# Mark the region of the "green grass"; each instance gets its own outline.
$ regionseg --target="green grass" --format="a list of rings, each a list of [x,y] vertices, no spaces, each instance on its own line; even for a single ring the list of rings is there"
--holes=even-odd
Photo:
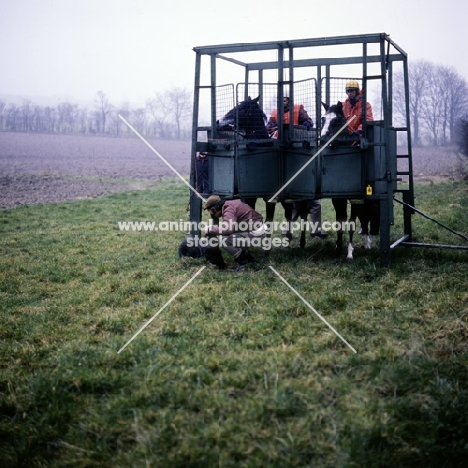
[[[177,249],[184,232],[120,232],[117,221],[161,221],[186,219],[187,188],[177,180],[167,180],[155,189],[123,193],[96,200],[20,208],[0,212],[0,458],[2,466],[101,467],[313,467],[462,466],[468,455],[468,307],[468,251],[398,248],[393,252],[391,269],[380,269],[378,250],[366,251],[358,244],[353,262],[333,258],[334,235],[325,241],[309,240],[307,249],[277,249],[257,267],[236,275],[208,266],[123,352],[117,352],[205,263],[201,260],[177,259]],[[468,184],[456,182],[416,186],[416,207],[466,235],[468,231]],[[417,214],[413,219],[415,242],[464,243]],[[270,264],[358,351],[354,353],[268,268]],[[334,220],[330,200],[323,200],[323,220]],[[396,205],[394,240],[401,235],[400,206]]]

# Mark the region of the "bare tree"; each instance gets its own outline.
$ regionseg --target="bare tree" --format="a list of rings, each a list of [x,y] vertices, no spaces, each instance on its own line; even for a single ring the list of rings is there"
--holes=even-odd
[[[166,121],[170,104],[165,93],[156,93],[154,98],[146,100],[146,108],[147,114],[150,120],[150,127],[154,136],[157,136],[161,138],[167,138],[168,134],[166,126]]]
[[[43,132],[45,131],[44,126],[44,112],[42,106],[38,105],[34,105],[33,108],[32,126],[32,130],[35,132]]]
[[[57,106],[58,120],[58,124],[59,132],[70,133],[74,131],[75,121],[77,114],[77,110],[78,106],[76,104],[72,104],[68,102],[62,102]]]
[[[426,96],[428,81],[429,70],[431,69],[431,64],[424,60],[417,60],[409,69],[409,82],[410,104],[410,115],[413,128],[413,140],[415,145],[418,146],[422,144],[421,129],[422,108],[423,108]]]
[[[455,128],[458,120],[464,116],[465,116],[468,109],[468,85],[465,79],[460,76],[453,68],[444,68],[444,82],[446,106],[445,114],[446,116],[446,121],[444,127],[448,129],[449,137],[447,138],[444,133],[444,144],[455,144],[455,138],[456,132]]]
[[[31,130],[32,124],[33,107],[31,101],[27,99],[25,99],[22,104],[19,110],[21,114],[21,118],[20,122],[21,130],[24,131],[28,132]]]
[[[439,68],[433,64],[429,64],[426,70],[426,91],[423,95],[421,109],[423,114],[422,117],[430,133],[430,140],[433,145],[439,145],[439,135],[443,117],[443,103],[444,97],[443,78]]]
[[[143,134],[145,133],[146,121],[146,109],[144,108],[140,108],[133,110],[131,113],[131,120],[132,126],[136,129],[138,133]]]
[[[88,110],[87,108],[78,108],[76,111],[77,118],[78,124],[78,131],[83,134],[85,134],[87,130]]]
[[[57,111],[55,107],[50,106],[46,106],[45,108],[44,106],[44,123],[45,131],[50,132],[55,132],[56,130],[57,115]]]
[[[15,132],[16,131],[18,131],[18,117],[19,111],[17,105],[13,103],[10,103],[7,108],[6,111],[6,126],[7,130]]]
[[[95,100],[96,106],[99,113],[100,119],[100,123],[99,127],[101,132],[105,134],[106,128],[106,121],[109,114],[113,109],[112,103],[111,105],[107,96],[102,90],[97,92],[97,97]]]
[[[466,81],[458,75],[455,70],[423,60],[417,60],[409,67],[410,115],[414,145],[418,146],[423,143],[424,129],[429,132],[429,138],[432,144],[439,145],[454,144],[454,129],[457,119],[466,112],[468,105],[468,87]],[[395,73],[394,86],[394,109],[405,121],[405,111],[403,77],[402,73]]]
[[[176,135],[179,140],[181,136],[181,127],[184,121],[191,117],[192,111],[192,100],[191,93],[185,88],[175,87],[167,92],[167,96],[170,106],[169,112],[172,114],[176,127]]]
[[[127,122],[131,114],[129,102],[125,102],[120,105],[120,106],[116,111],[115,119],[114,123],[115,131],[116,136],[120,136],[122,131],[122,128],[126,129],[127,127],[124,123],[119,116],[120,114]]]

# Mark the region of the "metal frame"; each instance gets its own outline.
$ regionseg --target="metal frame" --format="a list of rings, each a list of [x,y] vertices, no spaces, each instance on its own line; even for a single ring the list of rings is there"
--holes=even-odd
[[[225,63],[243,69],[244,96],[235,98],[239,101],[247,97],[250,82],[254,73],[258,89],[263,90],[266,73],[276,72],[277,78],[277,108],[281,109],[285,90],[289,90],[290,99],[294,105],[294,79],[297,73],[304,70],[317,81],[315,113],[319,125],[322,101],[330,101],[331,83],[340,67],[359,66],[364,105],[367,101],[369,84],[373,81],[380,84],[382,121],[366,122],[363,104],[363,137],[358,148],[326,148],[311,165],[306,176],[315,180],[303,190],[296,185],[285,191],[284,196],[288,198],[371,198],[379,200],[381,213],[380,236],[381,266],[390,267],[392,248],[400,243],[411,242],[411,216],[414,212],[414,196],[409,103],[409,86],[407,54],[384,33],[372,34],[243,44],[243,43],[195,47],[195,72],[190,181],[193,187],[195,180],[195,156],[198,151],[208,151],[212,157],[210,169],[214,186],[224,186],[224,175],[227,182],[224,196],[270,196],[293,171],[318,151],[318,131],[306,135],[294,126],[293,119],[285,127],[282,112],[278,113],[279,137],[276,141],[246,141],[236,137],[227,143],[218,142],[216,138],[217,87],[223,83],[218,83],[220,70]],[[393,111],[393,66],[400,61],[403,70],[406,113],[406,121],[403,126],[395,126]],[[265,171],[265,160],[272,157],[271,188],[244,192],[242,187],[251,187],[250,182],[238,177],[247,177],[244,162],[247,157],[252,165],[252,177],[259,177],[260,171]],[[400,240],[390,245],[390,227],[393,223],[393,199],[396,192],[403,194],[404,232]],[[329,172],[335,171],[337,176],[352,170],[358,186],[354,189],[334,185]],[[210,121],[208,126],[199,126],[202,90],[209,90],[209,101]],[[190,221],[201,222],[201,200],[195,193],[190,194]],[[333,49],[352,46],[355,55],[336,56]],[[405,135],[407,152],[397,155],[397,138]],[[202,57],[209,57],[208,78],[203,74]],[[250,62],[240,58],[250,54],[263,59]],[[199,140],[200,131],[207,131],[208,141]],[[264,60],[266,53],[277,55],[275,60]],[[398,163],[406,163],[406,170],[398,170]],[[368,194],[365,188],[372,185],[372,195]],[[373,74],[368,70],[378,68],[378,72]],[[199,232],[195,230],[190,234],[197,236]],[[202,85],[202,74],[206,81]],[[332,188],[327,191],[327,183]]]

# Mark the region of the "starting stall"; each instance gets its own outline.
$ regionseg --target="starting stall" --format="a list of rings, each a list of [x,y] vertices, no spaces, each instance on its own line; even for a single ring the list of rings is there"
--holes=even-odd
[[[212,193],[228,198],[259,198],[258,204],[274,196],[277,201],[331,198],[377,201],[380,205],[380,240],[381,266],[388,267],[391,262],[391,250],[400,243],[411,242],[411,218],[414,202],[409,106],[408,55],[385,33],[284,41],[194,47],[196,53],[190,183],[195,188],[197,183],[196,163],[199,153],[207,153],[209,166],[209,192],[200,194],[205,198]],[[362,116],[362,133],[353,145],[340,144],[339,138],[332,144],[321,146],[320,136],[324,107],[322,103],[335,104],[346,100],[346,82],[351,79],[358,82],[362,92],[363,110],[369,102],[373,111],[373,121],[366,121],[365,111]],[[271,138],[256,138],[234,123],[231,130],[219,126],[226,114],[249,97],[257,99],[267,118],[277,114],[278,132]],[[391,244],[390,230],[394,220],[394,195],[399,192],[403,201],[404,231],[398,241]],[[190,220],[194,226],[202,217],[202,198],[190,191]],[[294,121],[294,108],[301,104],[315,125],[310,129]],[[289,98],[290,118],[282,112],[284,96]],[[201,235],[194,227],[191,236]]]

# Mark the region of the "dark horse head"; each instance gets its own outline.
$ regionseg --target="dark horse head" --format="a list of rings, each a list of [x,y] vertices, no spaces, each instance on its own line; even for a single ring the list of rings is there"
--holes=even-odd
[[[339,101],[334,105],[329,105],[322,102],[322,104],[326,112],[322,119],[321,141],[325,142],[331,138],[345,125],[346,121],[345,114],[344,116],[342,103]],[[346,127],[341,131],[340,135],[347,134],[347,129]]]
[[[260,139],[269,138],[269,136],[265,126],[266,122],[266,117],[259,104],[258,103],[260,97],[253,99],[249,97],[240,103],[226,114],[221,120],[217,122],[217,127],[218,131],[234,131],[238,133],[246,139]]]

